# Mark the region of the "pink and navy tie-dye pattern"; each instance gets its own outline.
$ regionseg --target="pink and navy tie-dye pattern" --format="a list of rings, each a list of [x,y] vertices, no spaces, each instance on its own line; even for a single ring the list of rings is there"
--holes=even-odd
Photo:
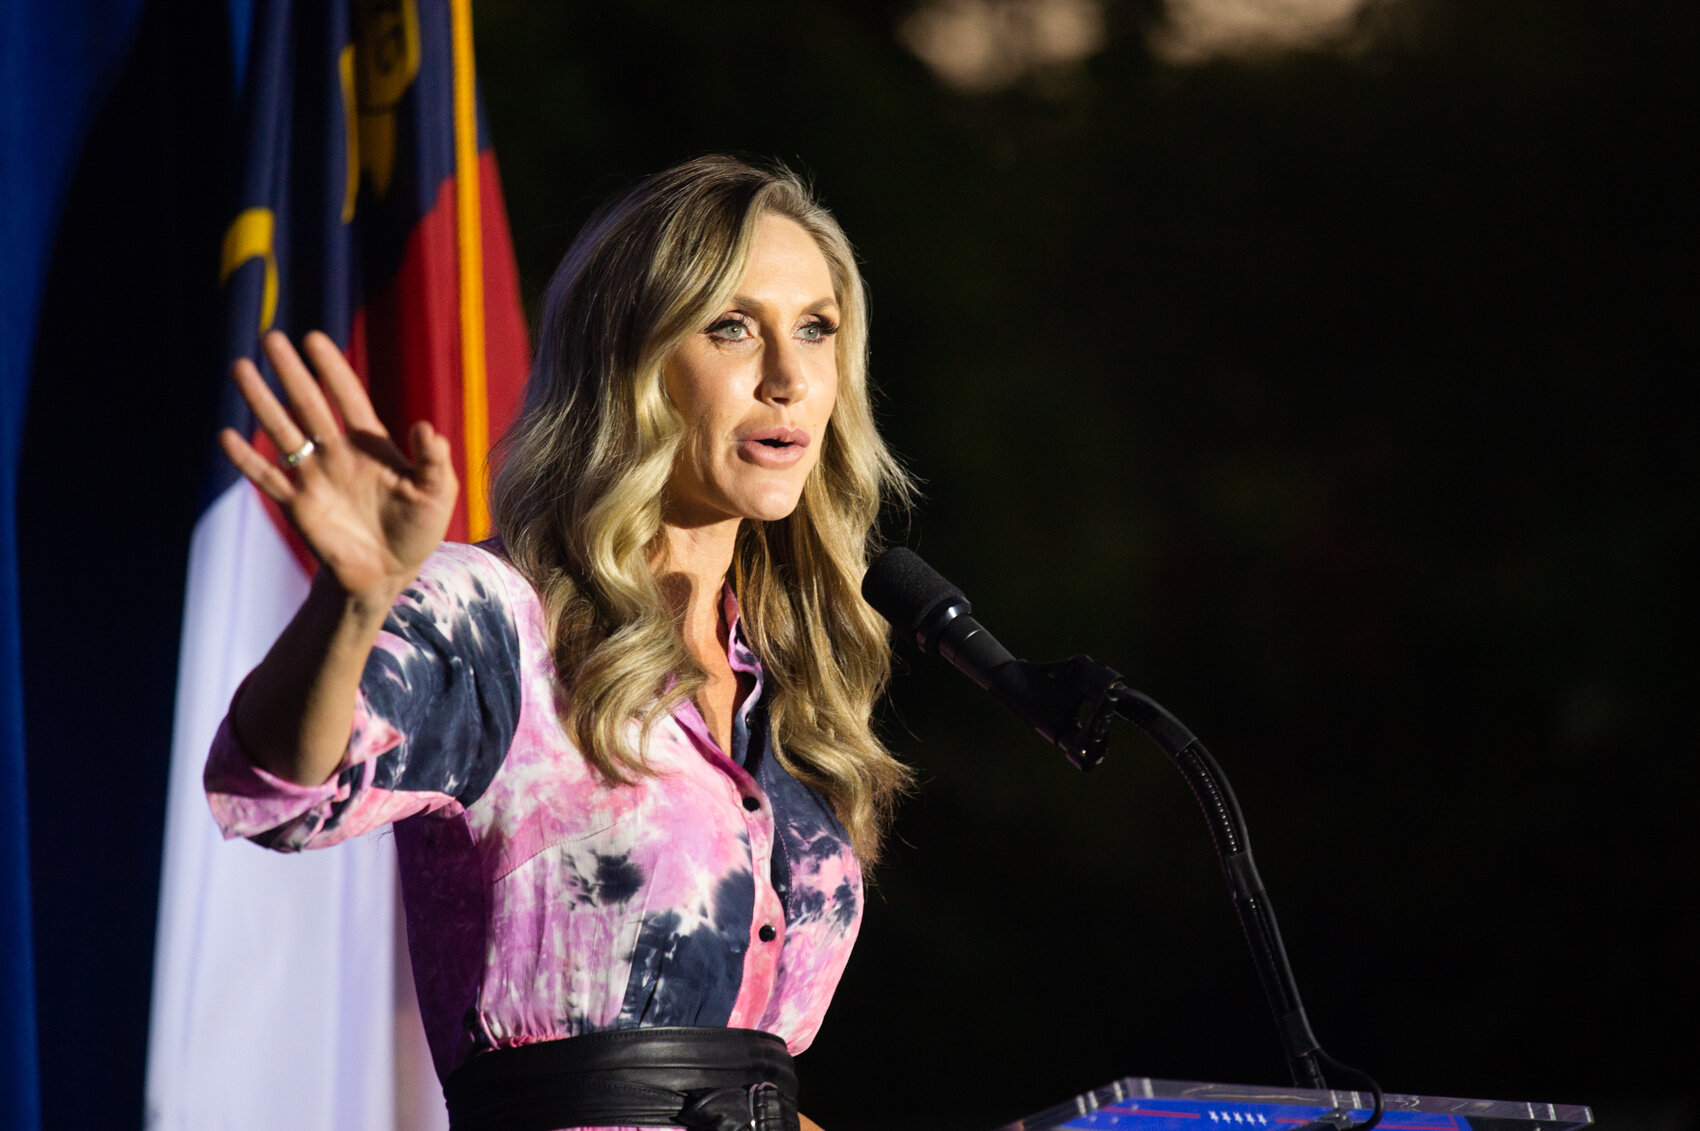
[[[396,604],[366,668],[344,770],[322,786],[301,788],[254,767],[224,723],[205,769],[209,800],[223,832],[287,851],[330,845],[394,821],[415,978],[438,1073],[445,1076],[481,1048],[512,1046],[612,1028],[664,1025],[735,1026],[773,1031],[798,1053],[813,1040],[848,958],[863,911],[860,871],[844,830],[823,799],[779,766],[768,743],[761,665],[742,643],[735,601],[727,594],[731,665],[755,682],[734,722],[732,755],[720,750],[689,702],[650,731],[645,751],[657,774],[614,787],[596,775],[560,727],[554,671],[535,594],[505,560],[477,546],[444,545]]]

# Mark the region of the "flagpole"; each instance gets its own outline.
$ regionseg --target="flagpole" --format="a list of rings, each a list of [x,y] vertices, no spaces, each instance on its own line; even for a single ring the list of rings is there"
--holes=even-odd
[[[462,356],[464,487],[469,542],[487,538],[490,526],[487,485],[488,419],[484,314],[483,261],[475,73],[470,0],[451,0],[453,64],[460,334]]]

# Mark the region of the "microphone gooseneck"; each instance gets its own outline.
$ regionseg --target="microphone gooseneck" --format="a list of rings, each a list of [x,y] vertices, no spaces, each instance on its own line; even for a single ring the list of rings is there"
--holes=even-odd
[[[1119,674],[1081,654],[1059,663],[1035,664],[1015,658],[972,616],[972,605],[961,591],[910,549],[895,546],[874,559],[862,584],[863,598],[892,625],[896,636],[925,653],[941,655],[1043,736],[1063,749],[1072,764],[1085,771],[1099,763],[1107,750],[1109,720],[1124,717],[1145,733],[1182,773],[1203,811],[1296,1085],[1325,1090],[1321,1064],[1368,1080],[1375,1099],[1373,1112],[1353,1131],[1367,1131],[1379,1122],[1382,1112],[1381,1090],[1369,1077],[1334,1060],[1322,1050],[1310,1028],[1271,905],[1254,862],[1242,812],[1224,773],[1204,745],[1177,719],[1149,697],[1126,686]]]

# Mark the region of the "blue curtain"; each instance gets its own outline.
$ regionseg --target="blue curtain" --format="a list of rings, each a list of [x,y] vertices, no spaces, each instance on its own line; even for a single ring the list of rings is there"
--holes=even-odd
[[[7,1002],[0,1014],[0,1125],[18,1131],[36,1131],[41,1121],[36,1031],[23,747],[22,689],[15,507],[18,463],[27,411],[29,376],[43,283],[62,201],[87,127],[128,52],[143,6],[142,0],[64,0],[54,3],[6,3],[0,10],[0,188],[0,794],[9,800],[11,817],[0,824],[0,1000]]]

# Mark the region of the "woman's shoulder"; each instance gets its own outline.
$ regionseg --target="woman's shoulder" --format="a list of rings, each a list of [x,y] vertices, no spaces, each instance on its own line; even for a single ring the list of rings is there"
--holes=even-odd
[[[399,596],[390,618],[403,624],[427,622],[452,638],[467,631],[509,640],[522,656],[547,655],[546,619],[535,589],[508,557],[499,538],[476,543],[442,542],[424,563],[412,584]]]
[[[428,604],[447,599],[460,604],[496,602],[511,609],[537,603],[530,585],[508,559],[498,537],[477,543],[442,542],[421,567],[409,590]]]

